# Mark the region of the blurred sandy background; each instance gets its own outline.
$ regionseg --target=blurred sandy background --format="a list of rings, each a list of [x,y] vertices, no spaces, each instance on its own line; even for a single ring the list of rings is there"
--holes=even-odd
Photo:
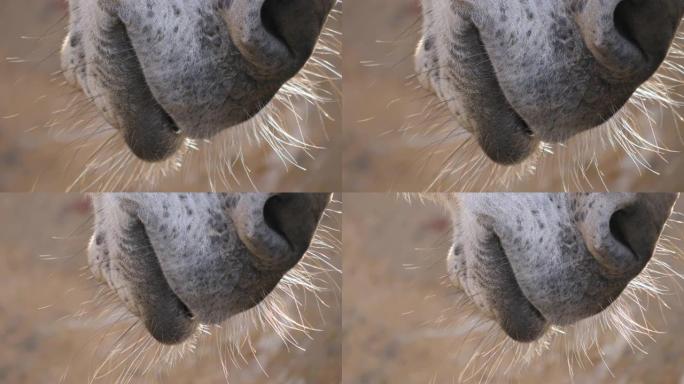
[[[422,383],[457,383],[461,372],[484,336],[476,332],[468,333],[472,325],[460,323],[456,320],[463,308],[458,306],[455,289],[444,280],[446,272],[445,260],[449,247],[450,220],[442,209],[431,203],[422,204],[416,201],[412,205],[394,195],[376,194],[344,194],[345,213],[343,223],[344,258],[343,361],[345,384]],[[654,341],[643,338],[645,354],[633,350],[618,337],[608,337],[602,340],[606,361],[615,376],[611,375],[595,352],[590,354],[595,364],[575,368],[575,383],[684,383],[684,302],[681,289],[671,283],[668,287],[675,290],[664,298],[671,305],[670,309],[660,308],[652,302],[646,317],[656,329],[665,333],[654,335]],[[493,383],[570,383],[565,354],[552,352],[524,368],[523,376],[514,368],[502,374],[503,369],[489,380]],[[672,261],[675,271],[684,272],[684,260]],[[476,374],[468,383],[486,382]],[[479,359],[471,366],[479,368],[486,359]],[[681,199],[677,211],[684,209]],[[678,233],[684,232],[681,224]]]
[[[442,169],[450,152],[459,146],[459,141],[451,140],[445,145],[440,145],[446,135],[424,134],[430,124],[447,126],[450,120],[437,112],[434,118],[408,117],[424,110],[431,98],[411,80],[414,73],[413,55],[421,27],[421,12],[418,0],[365,0],[346,2],[344,6],[344,49],[343,62],[345,151],[344,156],[344,182],[346,191],[402,191],[423,192]],[[565,188],[557,158],[549,158],[538,173],[510,186],[511,190],[534,191],[590,190],[649,191],[684,191],[684,155],[677,153],[664,153],[665,161],[652,153],[645,157],[660,176],[647,171],[639,172],[636,167],[622,151],[607,150],[597,158],[606,186],[602,183],[593,163],[585,169],[586,178],[580,173],[575,181],[572,175],[565,175]],[[663,126],[659,133],[660,141],[673,150],[682,151],[684,146],[674,125],[672,113],[656,114],[655,119],[662,119]],[[466,188],[463,182],[457,182],[457,177],[451,175],[430,191],[458,191]],[[481,180],[467,190],[502,190],[502,185],[484,186],[485,181]],[[416,128],[408,132],[402,132],[408,120]],[[652,123],[643,118],[638,124],[647,128]],[[575,157],[573,153],[567,152],[566,164]],[[482,172],[484,180],[497,179]],[[477,172],[467,167],[461,174]],[[457,159],[453,170],[464,161]],[[470,160],[473,156],[468,155],[463,158]],[[676,111],[681,114],[684,108]]]
[[[89,140],[87,147],[78,149],[83,142],[74,142],[74,134],[56,134],[66,128],[87,122],[100,125],[101,121],[93,111],[82,103],[75,103],[77,113],[61,112],[72,100],[75,94],[72,88],[60,85],[64,80],[59,74],[59,49],[66,33],[67,9],[65,0],[3,0],[0,4],[0,170],[0,191],[39,191],[62,192],[75,181],[92,153],[106,138],[101,134]],[[341,145],[340,112],[337,103],[326,103],[325,109],[335,121],[321,121],[316,113],[311,112],[303,128],[312,143],[326,149],[312,149],[313,158],[302,152],[294,152],[294,156],[307,171],[284,165],[271,151],[264,149],[247,149],[245,156],[252,181],[259,190],[280,191],[330,191],[341,190]],[[199,162],[205,154],[198,154],[189,168],[181,173],[175,173],[153,188],[160,191],[206,191],[210,189],[207,168]],[[235,168],[235,180],[230,176],[230,189],[240,191],[254,189],[245,170],[239,164]],[[73,191],[98,190],[103,183],[91,185],[99,174],[76,185]],[[226,186],[215,177],[213,189],[226,190]],[[331,26],[337,28],[337,21],[331,21]],[[17,58],[28,62],[15,63]],[[60,122],[48,129],[54,121]],[[303,108],[299,113],[306,115]]]
[[[117,329],[91,307],[82,303],[94,298],[96,289],[84,267],[87,263],[84,251],[89,237],[90,223],[90,208],[88,200],[78,195],[0,195],[0,240],[2,248],[0,258],[0,383],[32,384],[85,383],[104,359],[112,344],[104,335],[108,331]],[[286,347],[274,334],[254,335],[254,345],[259,361],[255,361],[246,345],[242,352],[245,357],[237,368],[231,367],[229,377],[232,383],[258,384],[269,383],[315,384],[339,382],[341,373],[340,362],[341,344],[339,293],[332,292],[322,295],[330,307],[318,307],[313,300],[306,303],[304,315],[311,325],[323,331],[311,333],[312,339],[299,335],[297,339],[306,351]],[[133,375],[131,383],[225,383],[214,339],[209,339],[198,350],[173,368],[145,376]],[[121,371],[119,370],[93,383],[114,383]],[[89,312],[77,317],[84,309]]]

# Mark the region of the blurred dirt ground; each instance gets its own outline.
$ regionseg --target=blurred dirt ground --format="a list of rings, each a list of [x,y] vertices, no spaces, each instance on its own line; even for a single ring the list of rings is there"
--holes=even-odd
[[[0,283],[0,383],[26,384],[86,383],[114,345],[113,341],[122,332],[112,323],[118,316],[101,317],[95,307],[84,304],[93,299],[97,290],[85,267],[87,263],[84,251],[88,241],[91,222],[89,201],[81,195],[52,195],[48,194],[18,195],[0,194]],[[317,331],[311,332],[311,339],[301,334],[296,337],[303,349],[287,348],[273,333],[253,334],[253,343],[258,361],[254,359],[249,347],[245,345],[237,366],[228,365],[230,382],[244,384],[278,383],[297,384],[338,383],[341,376],[341,342],[339,293],[332,286],[341,282],[331,280],[331,292],[322,295],[329,307],[317,306],[315,300],[306,301],[304,317]],[[153,367],[147,375],[135,374],[130,383],[225,383],[215,340],[208,339],[192,354],[171,368]],[[93,383],[114,383],[123,370],[119,369]],[[132,364],[130,359],[122,368]]]
[[[66,31],[67,13],[66,0],[3,0],[0,4],[0,170],[0,191],[19,192],[32,190],[54,192],[63,192],[76,180],[93,153],[107,139],[108,133],[89,136],[85,143],[68,130],[83,130],[82,126],[91,126],[100,131],[105,124],[88,104],[73,98],[80,92],[63,84],[64,80],[60,73],[59,50]],[[204,153],[195,153],[189,167],[180,172],[173,172],[160,183],[153,186],[145,185],[145,189],[154,189],[160,191],[206,191],[211,189],[222,190],[249,191],[254,189],[274,191],[333,191],[341,189],[341,144],[340,109],[334,101],[324,105],[333,120],[320,119],[317,113],[303,105],[298,112],[306,119],[300,128],[292,118],[289,123],[304,132],[311,143],[321,147],[310,150],[311,156],[303,151],[292,151],[293,155],[306,171],[284,163],[270,150],[248,146],[243,153],[249,172],[239,163],[234,168],[235,175],[228,175],[230,186],[222,182],[217,175],[220,165],[213,165],[210,172],[202,162]],[[97,190],[105,187],[102,183],[91,185],[100,175],[105,180],[114,178],[109,172],[98,172],[71,188],[75,191]],[[124,186],[112,187],[107,190],[121,191]],[[332,19],[330,26],[337,28],[338,22]],[[139,189],[143,187],[129,186],[125,190]],[[217,143],[209,149],[216,152]],[[210,186],[209,173],[214,184]]]
[[[416,85],[413,55],[421,29],[420,0],[365,0],[344,2],[344,51],[342,67],[344,92],[344,179],[345,191],[372,192],[424,192],[441,171],[455,169],[479,155],[480,151],[458,149],[456,157],[450,154],[462,144],[460,138],[451,138],[449,115],[425,106],[435,99]],[[676,114],[684,112],[684,105],[673,111],[653,110],[653,122],[641,117],[636,125],[641,127],[644,137],[653,140],[650,130],[651,124],[661,124],[658,143],[676,152],[662,151],[663,158],[653,153],[645,153],[644,159],[650,163],[653,171],[641,170],[620,150],[605,150],[588,165],[582,159],[583,168],[568,165],[579,157],[575,152],[556,148],[557,156],[547,157],[536,174],[511,183],[508,189],[520,191],[607,190],[616,191],[684,191],[684,156],[680,153],[684,148],[680,132],[684,127],[675,128]],[[488,170],[468,166],[455,174],[446,177],[428,191],[506,191],[505,186],[498,182],[500,171],[490,176]],[[464,174],[480,176],[473,186],[458,179]],[[434,124],[447,130],[439,134],[427,134],[428,127]],[[587,140],[596,143],[596,131]],[[598,161],[601,174],[594,167]],[[427,110],[433,117],[425,118]],[[569,170],[563,177],[561,169]],[[495,182],[488,186],[485,182]],[[405,132],[407,126],[413,127]]]
[[[408,203],[398,196],[379,194],[344,194],[345,213],[343,221],[344,260],[343,359],[343,384],[424,383],[458,383],[460,374],[485,336],[470,330],[472,323],[459,321],[458,316],[464,309],[457,304],[458,297],[453,286],[445,280],[446,268],[445,260],[449,247],[450,220],[443,209],[431,203]],[[653,335],[653,341],[642,337],[644,353],[632,349],[619,337],[610,335],[601,339],[606,365],[595,351],[588,353],[595,363],[575,366],[574,383],[652,383],[675,384],[684,383],[684,300],[680,279],[674,279],[667,285],[672,291],[665,296],[669,310],[650,302],[646,316],[652,326],[663,333]],[[506,370],[507,364],[489,379],[491,383],[571,383],[563,345],[521,369],[517,366]],[[677,260],[670,260],[678,273],[684,270],[684,254]],[[475,359],[470,368],[488,367],[486,358]],[[486,382],[483,375],[476,375],[468,383]],[[674,232],[682,239],[684,224]],[[684,201],[679,201],[678,212],[684,210]]]

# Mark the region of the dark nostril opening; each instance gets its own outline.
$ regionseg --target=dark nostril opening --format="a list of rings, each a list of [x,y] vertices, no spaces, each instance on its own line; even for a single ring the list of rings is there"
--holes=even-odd
[[[284,0],[266,0],[263,5],[261,11],[261,21],[264,28],[269,34],[278,40],[292,53],[292,48],[286,38],[283,31],[283,26],[279,23],[277,15],[280,10],[278,4]]]
[[[264,224],[273,232],[281,237],[289,247],[289,261],[298,261],[304,254],[313,240],[319,222],[327,204],[326,195],[329,199],[329,194],[293,193],[273,194],[263,205],[263,216]]]
[[[634,15],[638,10],[638,4],[631,0],[625,0],[620,2],[616,8],[614,15],[614,24],[618,33],[625,39],[640,50],[644,56],[647,56],[637,37],[637,31],[634,29],[639,25],[633,22]]]
[[[664,59],[674,38],[681,15],[677,2],[671,1],[636,0],[623,0],[617,6],[614,12],[614,24],[617,32],[628,42],[638,49],[644,57],[650,63],[649,68],[656,68]]]
[[[634,248],[629,239],[629,231],[627,227],[632,219],[630,214],[627,210],[623,209],[615,212],[611,217],[609,224],[611,233],[614,239],[631,251],[636,260],[640,258],[637,252]]]
[[[268,199],[263,209],[263,214],[266,225],[272,230],[286,240],[291,249],[295,248],[286,230],[286,218],[289,207],[293,202],[293,196],[285,194],[279,194]]]
[[[262,28],[277,41],[284,45],[291,55],[293,68],[301,68],[312,53],[330,9],[335,1],[329,0],[265,0],[261,7],[261,18]]]
[[[597,237],[593,241],[596,245],[593,254],[601,264],[607,268],[615,276],[632,278],[642,271],[654,254],[663,229],[669,217],[675,199],[677,194],[640,194],[632,202],[611,214],[609,221],[596,228]],[[606,224],[609,226],[609,234],[606,230]]]

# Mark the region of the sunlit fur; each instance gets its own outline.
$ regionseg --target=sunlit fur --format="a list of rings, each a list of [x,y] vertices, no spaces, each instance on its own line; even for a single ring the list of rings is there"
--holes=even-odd
[[[683,275],[672,266],[675,262],[683,262],[684,251],[680,248],[684,231],[684,214],[675,211],[668,221],[652,259],[639,276],[632,281],[613,304],[601,313],[567,327],[554,326],[541,339],[529,344],[517,343],[504,333],[496,322],[481,315],[481,310],[459,289],[454,287],[449,275],[442,276],[441,281],[445,294],[453,301],[453,305],[443,310],[442,314],[425,326],[441,330],[454,340],[454,382],[499,382],[509,380],[513,377],[524,379],[536,371],[541,371],[547,364],[566,365],[569,381],[592,382],[591,377],[584,377],[588,374],[588,368],[602,365],[611,376],[620,378],[619,372],[612,372],[610,364],[606,359],[609,350],[624,344],[636,354],[647,354],[650,348],[656,348],[656,336],[667,331],[659,329],[646,318],[648,313],[661,313],[669,308],[667,301],[672,301],[679,290]],[[449,194],[428,193],[419,195],[407,194],[402,196],[409,202],[448,204]]]
[[[319,309],[337,304],[324,302],[320,294],[327,293],[337,294],[340,290],[336,282],[341,270],[339,264],[335,259],[341,248],[339,226],[342,202],[333,200],[326,210],[309,249],[301,261],[285,275],[276,287],[259,305],[248,311],[237,315],[220,325],[201,325],[196,333],[187,341],[179,345],[171,346],[162,345],[152,338],[139,319],[129,312],[112,289],[105,283],[97,282],[97,293],[93,299],[83,303],[79,312],[64,320],[83,325],[98,326],[100,337],[91,341],[93,348],[83,348],[80,358],[90,358],[93,364],[89,383],[107,382],[128,383],[136,377],[157,375],[200,351],[218,354],[221,363],[220,369],[228,382],[232,370],[254,365],[267,376],[267,367],[262,367],[253,337],[260,335],[275,335],[287,348],[305,350],[301,344],[302,338],[312,338],[325,330],[317,329],[304,314],[304,309],[312,306]],[[87,267],[82,275],[90,281],[95,282]],[[62,378],[62,382],[70,382],[68,366]],[[54,260],[54,256],[45,256],[45,260]]]
[[[45,129],[49,129],[56,140],[70,142],[71,153],[66,156],[73,162],[79,154],[87,154],[86,165],[76,164],[82,170],[79,176],[68,184],[68,191],[151,190],[165,178],[178,173],[184,178],[196,177],[197,173],[204,172],[209,180],[208,190],[232,190],[242,186],[241,190],[256,190],[247,157],[266,145],[271,151],[262,157],[266,159],[274,158],[267,166],[280,168],[282,174],[290,167],[304,168],[300,160],[305,157],[314,158],[316,151],[322,150],[326,143],[312,143],[312,136],[325,137],[327,132],[319,132],[327,121],[333,118],[326,112],[325,105],[335,101],[340,94],[335,82],[341,78],[335,67],[341,45],[339,33],[332,28],[341,14],[341,0],[338,0],[311,58],[295,77],[285,84],[270,103],[249,121],[226,130],[212,139],[200,141],[187,139],[181,149],[170,158],[160,163],[147,163],[137,159],[126,146],[120,134],[101,118],[92,104],[93,99],[86,97],[80,90],[74,90],[72,98],[65,107],[54,112],[55,117],[45,124]],[[61,71],[54,74],[54,79],[66,85]],[[12,59],[19,62],[23,59]]]
[[[411,143],[428,143],[419,169],[423,172],[436,166],[439,170],[437,174],[429,174],[432,182],[424,187],[423,191],[479,191],[515,187],[516,183],[530,179],[534,177],[560,179],[563,185],[550,186],[554,190],[567,191],[608,190],[610,186],[605,180],[605,160],[609,153],[628,158],[633,166],[623,171],[633,176],[646,172],[657,172],[655,164],[667,162],[668,155],[681,150],[684,143],[679,132],[679,124],[682,119],[678,109],[684,106],[684,98],[680,89],[684,81],[684,29],[680,29],[666,61],[652,78],[640,87],[627,104],[609,121],[596,129],[583,133],[563,144],[542,143],[537,152],[521,164],[513,166],[503,166],[496,164],[487,158],[469,132],[460,127],[444,102],[425,90],[416,80],[416,74],[410,77],[407,85],[420,95],[418,100],[428,100],[421,111],[407,117],[407,122],[400,130]],[[663,142],[661,130],[664,123],[671,121],[675,127],[680,142]],[[593,185],[591,179],[600,181],[601,185]]]

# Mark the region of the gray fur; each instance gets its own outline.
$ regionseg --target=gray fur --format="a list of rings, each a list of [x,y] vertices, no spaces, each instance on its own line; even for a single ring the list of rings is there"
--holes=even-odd
[[[497,163],[510,164],[524,160],[537,148],[540,142],[563,142],[578,133],[600,125],[610,119],[629,99],[636,89],[653,74],[664,60],[684,12],[684,0],[639,1],[633,0],[561,0],[555,1],[533,0],[423,0],[424,17],[423,38],[418,48],[416,68],[422,84],[436,93],[463,127],[475,136],[485,153]],[[622,21],[620,27],[616,27],[616,14]]]
[[[677,198],[677,194],[647,194],[616,193],[608,194],[456,194],[446,202],[452,213],[454,225],[454,244],[448,258],[448,271],[452,281],[481,309],[482,313],[496,321],[507,334],[516,340],[528,342],[540,338],[551,325],[566,326],[601,312],[615,301],[631,280],[638,276],[651,258],[662,230]]]
[[[93,274],[111,287],[134,315],[138,316],[156,339],[168,345],[182,342],[194,333],[199,324],[217,324],[257,305],[273,290],[285,273],[295,266],[307,250],[330,196],[326,194],[230,194],[103,194],[94,196],[95,216],[95,231],[89,247],[89,260]]]
[[[268,104],[283,84],[297,73],[308,60],[335,0],[293,0],[286,3],[269,0],[70,0],[70,30],[63,49],[63,65],[68,81],[79,84],[109,123],[120,131],[132,151],[143,160],[159,161],[175,153],[185,138],[209,138],[223,130],[248,120]]]

